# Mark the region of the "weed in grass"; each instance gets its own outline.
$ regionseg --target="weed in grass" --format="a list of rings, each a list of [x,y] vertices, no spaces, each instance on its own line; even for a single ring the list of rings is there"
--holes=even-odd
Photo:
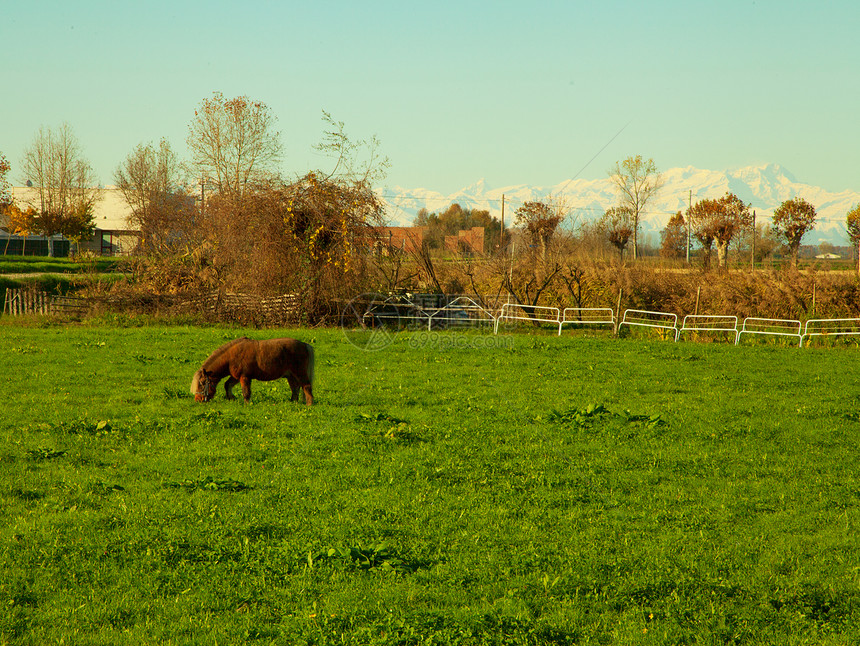
[[[228,478],[217,479],[211,476],[198,480],[185,480],[178,482],[168,482],[163,485],[167,488],[183,489],[190,492],[199,490],[208,491],[235,492],[248,491],[251,487],[241,482]]]
[[[359,545],[346,548],[329,548],[314,554],[307,552],[306,560],[308,568],[313,568],[323,561],[337,561],[348,565],[351,569],[364,570],[377,570],[401,573],[411,573],[417,570],[420,566],[418,562],[411,562],[398,556],[385,541],[367,544],[366,546]]]
[[[27,455],[28,459],[35,462],[41,462],[46,460],[50,460],[62,457],[67,454],[67,450],[56,450],[40,447],[40,448],[28,450]]]

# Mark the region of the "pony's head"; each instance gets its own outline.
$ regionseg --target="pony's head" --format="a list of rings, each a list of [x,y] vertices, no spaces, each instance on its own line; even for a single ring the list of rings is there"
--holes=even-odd
[[[191,385],[191,392],[195,397],[195,401],[200,402],[208,402],[214,397],[216,390],[216,382],[211,374],[201,368],[194,375]]]

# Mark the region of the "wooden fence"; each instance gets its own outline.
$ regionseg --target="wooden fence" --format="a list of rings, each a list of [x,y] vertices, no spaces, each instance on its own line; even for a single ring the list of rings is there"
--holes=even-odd
[[[7,289],[5,291],[5,299],[2,313],[12,315],[41,314],[48,315],[52,314],[65,315],[83,313],[90,307],[86,299],[70,296],[52,295],[45,292],[32,289]]]
[[[291,294],[268,297],[237,293],[221,293],[214,291],[190,303],[198,310],[218,320],[229,320],[244,323],[252,323],[268,325],[276,325],[299,322],[300,301],[297,295]]]
[[[270,325],[278,325],[298,322],[300,305],[298,297],[291,294],[269,297],[263,297],[245,294],[211,292],[196,298],[179,298],[172,296],[154,296],[143,298],[101,297],[81,297],[54,295],[31,289],[6,289],[2,313],[15,316],[31,314],[79,316],[96,309],[102,308],[111,311],[130,311],[143,312],[174,311],[198,313],[214,320]]]

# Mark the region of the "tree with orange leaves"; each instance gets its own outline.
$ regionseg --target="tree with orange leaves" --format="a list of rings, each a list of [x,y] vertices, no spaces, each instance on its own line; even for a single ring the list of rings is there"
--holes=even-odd
[[[710,255],[710,244],[715,242],[717,249],[718,265],[723,270],[727,269],[729,245],[737,233],[751,226],[752,220],[749,205],[744,204],[737,196],[728,192],[720,199],[705,199],[700,201],[687,210],[687,215],[694,233],[706,249],[706,260]]]
[[[797,268],[799,249],[803,236],[814,228],[817,215],[814,206],[800,196],[784,201],[773,213],[773,224],[778,236],[784,240],[790,251],[792,267]]]
[[[24,255],[26,244],[26,239],[34,229],[37,212],[31,207],[25,211],[21,209],[13,203],[5,206],[5,212],[9,219],[8,227],[11,234],[23,237],[22,255]],[[6,240],[8,241],[4,250],[4,256],[7,253],[11,237]]]
[[[12,197],[10,191],[10,184],[8,178],[8,174],[11,169],[11,165],[3,153],[0,153],[0,214],[2,214],[4,208],[12,203]]]

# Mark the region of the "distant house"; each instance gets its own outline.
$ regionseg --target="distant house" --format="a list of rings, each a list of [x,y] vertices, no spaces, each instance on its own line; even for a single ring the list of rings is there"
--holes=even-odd
[[[484,251],[484,227],[472,227],[471,229],[458,231],[457,235],[445,236],[445,248],[450,251],[466,253],[472,255],[483,255]]]
[[[79,252],[90,252],[99,255],[121,255],[131,253],[137,245],[140,234],[128,223],[131,211],[120,190],[114,186],[98,187],[93,210],[94,235],[91,239],[81,241]],[[48,239],[44,236],[31,235],[26,237],[11,235],[7,218],[0,221],[0,249],[8,249],[8,253],[19,254],[23,251],[29,255],[48,255]],[[38,189],[28,186],[11,188],[13,203],[22,210],[32,207],[38,209],[39,199]],[[67,256],[70,251],[70,242],[61,236],[54,236],[55,254]]]
[[[392,250],[398,250],[413,253],[421,249],[428,230],[428,227],[375,227],[376,238],[374,247],[377,253],[386,253]]]
[[[840,255],[832,253],[825,253],[823,254],[819,254],[815,256],[816,259],[831,260],[840,259],[841,257]]]

